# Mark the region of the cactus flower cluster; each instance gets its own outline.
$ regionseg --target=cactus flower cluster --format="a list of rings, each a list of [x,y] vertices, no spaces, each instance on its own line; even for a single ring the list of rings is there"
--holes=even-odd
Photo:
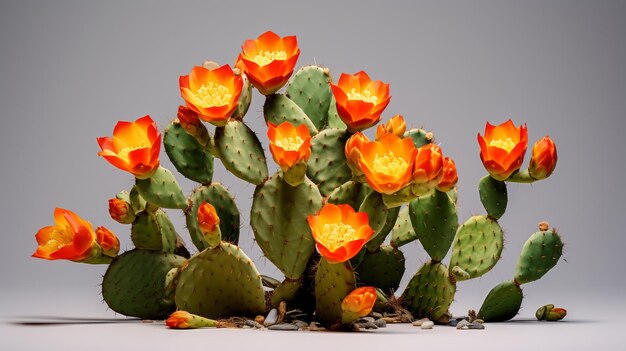
[[[416,318],[426,317],[444,323],[459,283],[488,273],[500,259],[505,240],[499,221],[508,203],[507,182],[530,183],[550,177],[558,161],[554,142],[546,136],[534,144],[528,169],[522,169],[529,139],[526,125],[517,126],[510,120],[496,126],[487,123],[483,134],[478,134],[479,157],[488,174],[479,181],[479,195],[486,212],[460,223],[457,212],[457,184],[459,177],[454,159],[444,153],[430,132],[408,127],[403,115],[393,116],[380,123],[391,100],[389,84],[371,78],[364,70],[354,74],[342,73],[335,84],[328,68],[312,65],[295,69],[300,52],[296,37],[267,32],[254,39],[244,41],[240,54],[233,55],[234,65],[205,62],[179,77],[181,104],[169,125],[160,131],[151,116],[116,123],[111,137],[99,137],[100,155],[113,166],[134,176],[134,184],[108,200],[111,219],[128,226],[133,248],[118,255],[119,239],[103,226],[94,230],[91,224],[69,210],[55,209],[53,226],[44,227],[35,235],[39,246],[33,256],[48,260],[65,259],[77,262],[109,265],[102,283],[102,298],[115,313],[149,319],[166,319],[171,329],[225,326],[218,320],[233,317],[253,317],[285,304],[330,327],[348,329],[352,323],[372,312],[402,308]],[[522,301],[521,285],[540,279],[560,260],[563,244],[558,233],[544,224],[525,244],[513,279],[497,286],[489,293],[478,314],[486,321],[502,321],[516,316]],[[212,176],[216,160],[236,177],[255,186],[249,218],[255,241],[267,259],[282,272],[282,280],[261,275],[255,264],[239,246],[241,214],[233,195]],[[431,258],[415,271],[404,291],[394,297],[406,270],[402,246],[417,239]],[[244,120],[253,98],[262,98],[265,130],[254,132]],[[173,171],[160,165],[161,144],[177,173],[198,184],[190,194],[184,194]],[[187,233],[181,236],[165,209],[180,209],[185,216]],[[556,320],[566,313],[551,304],[536,313],[539,319]],[[266,154],[267,148],[279,170],[270,175]],[[369,127],[375,129],[374,140],[365,135]],[[256,135],[268,135],[265,144]],[[188,237],[196,250],[184,244]],[[450,250],[451,259],[443,263]]]

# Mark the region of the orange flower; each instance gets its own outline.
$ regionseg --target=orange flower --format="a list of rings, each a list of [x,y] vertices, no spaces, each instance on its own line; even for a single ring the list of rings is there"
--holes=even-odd
[[[357,212],[348,204],[337,205],[326,203],[317,215],[309,215],[307,219],[319,253],[330,263],[338,263],[347,261],[353,257],[358,253],[373,234],[373,230],[368,223],[368,215],[364,212]]]
[[[36,237],[39,246],[32,257],[40,258],[50,260],[65,259],[75,261],[80,261],[91,257],[94,251],[99,251],[95,233],[91,224],[81,218],[71,211],[59,208],[56,208],[54,212],[54,219],[55,225],[42,228],[37,232]]]
[[[361,149],[364,144],[370,141],[368,137],[360,132],[356,132],[347,140],[344,148],[345,152],[345,156],[348,162],[349,167],[354,171],[357,171],[357,175],[361,175],[362,171],[360,169],[359,161],[361,153]]]
[[[360,167],[366,178],[368,184],[379,193],[391,194],[396,192],[410,183],[414,164],[417,151],[411,139],[407,138],[402,139],[394,134],[386,134],[378,141],[371,141],[364,144],[361,148],[361,156],[359,160]]]
[[[102,156],[110,163],[118,168],[131,173],[136,177],[140,179],[145,179],[150,177],[160,167],[159,156],[161,144],[161,136],[155,122],[147,115],[133,122],[119,121],[116,125],[114,129],[112,138],[106,137],[100,137],[97,140],[102,150],[98,155]]]
[[[379,140],[383,135],[391,133],[396,135],[400,137],[403,137],[406,130],[406,125],[403,116],[399,115],[395,115],[385,124],[379,125],[376,131],[376,139]]]
[[[372,310],[377,299],[377,293],[374,287],[366,286],[368,287],[361,287],[354,290],[343,299],[341,306],[343,312],[356,316],[358,318],[366,316],[371,313]]]
[[[211,70],[198,66],[194,67],[189,75],[180,77],[179,81],[181,96],[185,101],[188,108],[196,112],[202,120],[209,122],[217,126],[224,126],[231,115],[237,106],[238,99],[242,91],[243,83],[241,76],[235,75],[229,65],[225,65]]]
[[[371,81],[370,77],[364,72],[360,71],[354,75],[342,74],[337,85],[331,84],[332,91],[337,103],[337,110],[339,115],[350,131],[361,131],[375,124],[380,120],[382,112],[390,102],[389,85],[379,81]]]
[[[282,38],[271,31],[267,31],[261,35],[255,40],[246,40],[242,47],[242,52],[240,56],[245,73],[250,81],[259,92],[264,95],[272,94],[279,90],[287,81],[293,72],[300,50],[295,36],[286,36]]]
[[[481,149],[480,156],[485,168],[493,178],[502,181],[508,178],[521,167],[528,142],[528,136],[527,129],[525,124],[517,127],[509,120],[498,126],[494,126],[487,122],[485,130],[484,136],[478,135],[478,141]]]
[[[102,249],[102,253],[108,256],[112,257],[116,257],[118,252],[119,252],[120,244],[119,240],[114,233],[113,234],[110,230],[103,226],[99,226],[101,227],[96,228],[96,239],[98,243]]]
[[[458,180],[458,176],[456,166],[454,161],[450,157],[445,157],[443,163],[443,175],[442,177],[437,185],[437,189],[442,192],[446,192],[454,188]]]
[[[206,318],[192,314],[186,311],[179,310],[172,313],[166,321],[166,325],[170,328],[175,329],[190,329],[206,327],[216,327],[220,324],[217,321]]]
[[[207,202],[203,202],[198,209],[198,222],[200,230],[204,233],[214,233],[219,227],[220,219],[218,215],[214,206]]]
[[[286,121],[276,125],[268,122],[268,136],[270,143],[270,150],[275,161],[279,165],[284,172],[301,161],[307,162],[311,154],[310,142],[311,138],[310,133],[306,125],[302,124],[297,127]]]
[[[532,178],[539,180],[549,177],[553,172],[556,166],[557,160],[558,158],[555,144],[547,135],[534,144],[532,151],[532,155],[529,166],[529,173]]]
[[[415,183],[431,188],[435,187],[439,182],[443,176],[443,171],[444,159],[442,155],[441,148],[434,144],[430,143],[419,148],[415,160],[415,164],[413,174],[413,179]]]
[[[109,200],[109,213],[112,219],[120,223],[125,224],[129,224],[133,222],[135,218],[135,215],[130,205],[127,201],[117,198],[113,198]]]

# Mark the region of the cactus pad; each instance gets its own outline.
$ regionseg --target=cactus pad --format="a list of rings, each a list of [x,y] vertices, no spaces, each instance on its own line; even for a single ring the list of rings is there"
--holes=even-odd
[[[180,267],[185,262],[185,258],[172,254],[166,254],[150,251],[134,249],[116,257],[105,273],[102,285],[102,296],[109,307],[114,311],[121,314],[146,319],[163,319],[176,309],[170,295],[166,294],[166,276],[172,268]]]
[[[392,295],[398,288],[403,275],[405,271],[405,259],[404,255],[401,251],[390,246],[383,246],[376,252],[366,252],[361,262],[356,268],[357,281],[360,286],[374,286],[380,289],[386,294]]]
[[[539,231],[535,233],[528,239],[524,245],[516,267],[515,280],[518,284],[523,284],[537,280],[547,273],[550,269],[556,265],[562,254],[563,244],[560,237],[554,230],[550,231]]]
[[[489,292],[480,309],[478,315],[486,322],[498,322],[510,320],[517,315],[521,306],[523,295],[521,288],[510,280],[497,285]]]
[[[479,190],[480,199],[489,216],[497,220],[505,213],[508,201],[507,188],[506,183],[495,179],[488,175],[480,179]]]
[[[232,196],[227,189],[218,183],[212,183],[211,185],[198,187],[190,196],[190,206],[185,210],[186,222],[193,243],[200,252],[208,247],[198,226],[198,219],[197,217],[198,209],[203,202],[207,202],[214,206],[220,219],[220,228],[222,235],[222,240],[235,244],[238,243],[240,228],[240,214]]]
[[[355,276],[349,262],[331,264],[322,258],[319,263],[315,277],[316,315],[319,320],[329,325],[340,322],[342,314],[341,305],[343,300],[350,292],[356,288]]]
[[[136,188],[141,196],[143,198],[148,202],[159,207],[175,209],[183,209],[187,207],[187,201],[178,183],[172,173],[168,170],[162,167],[160,167],[149,179],[136,179]]]
[[[344,130],[348,129],[347,128],[346,124],[342,121],[338,113],[336,103],[334,96],[332,96],[328,112],[328,117],[327,128],[334,128]]]
[[[469,274],[470,278],[474,278],[482,276],[493,268],[500,258],[503,247],[503,232],[497,221],[486,216],[473,216],[460,226],[457,232],[452,252],[452,257],[450,263],[450,268],[458,267]],[[457,280],[464,280],[459,275]]]
[[[400,209],[399,214],[392,232],[391,243],[390,241],[391,246],[398,248],[417,239],[417,235],[414,230],[411,221],[409,214],[409,207],[407,206]]]
[[[447,267],[441,263],[431,262],[425,263],[410,281],[402,296],[403,302],[416,318],[421,318],[426,317],[432,320],[437,320],[446,312],[453,301],[456,290],[456,285],[451,282]]]
[[[259,186],[255,190],[252,206],[250,223],[255,235],[256,241],[266,256],[290,279],[299,279],[305,270],[307,262],[314,249],[314,241],[307,221],[307,217],[318,212],[322,205],[322,198],[316,186],[307,178],[298,187],[292,187],[284,181],[282,174],[278,173]]]
[[[404,137],[410,137],[413,141],[414,144],[416,148],[419,148],[423,146],[432,142],[433,140],[433,134],[422,129],[411,129],[405,133]]]
[[[313,182],[319,186],[320,193],[325,196],[329,195],[334,190],[352,178],[352,173],[347,164],[344,151],[345,143],[350,135],[347,131],[338,129],[326,129],[311,138],[311,149],[312,153],[308,163],[307,175]]]
[[[370,240],[375,240],[384,228],[386,223],[389,211],[384,204],[382,198],[381,194],[377,192],[372,192],[368,195],[367,195],[360,207],[359,206],[358,212],[364,212],[368,214],[369,225],[372,229],[374,231]],[[377,248],[380,244],[376,246]],[[383,239],[384,242],[384,236]]]
[[[328,112],[333,95],[330,88],[330,79],[329,70],[316,66],[306,66],[299,69],[291,78],[286,88],[286,95],[299,106],[315,125],[317,129],[321,129],[327,125],[328,119]]]
[[[212,249],[206,249],[192,257],[180,273],[175,294],[176,306],[180,309],[209,318],[221,318],[233,316],[252,316],[265,312],[265,297],[260,275],[253,263],[239,247],[222,241],[219,246]]]
[[[260,184],[268,177],[268,170],[264,153],[262,146],[255,133],[242,122],[238,120],[231,120],[223,127],[217,127],[215,133],[215,144],[223,164],[226,169],[239,178],[256,185]]]
[[[169,125],[165,130],[163,140],[165,151],[175,167],[181,174],[191,180],[204,184],[211,182],[213,174],[213,157],[208,150],[201,145],[194,136],[190,135],[180,124],[177,120]]]
[[[353,209],[358,210],[366,196],[370,194],[373,190],[368,186],[364,184],[350,180],[332,191],[332,193],[327,197],[327,202],[338,205],[341,204],[346,204],[350,205]]]
[[[176,247],[177,234],[172,223],[166,213],[159,209],[153,213],[146,211],[139,213],[132,225],[131,230],[131,239],[134,245],[139,249],[159,251],[166,253],[173,253]]]
[[[443,260],[450,248],[455,236],[458,226],[458,218],[455,204],[452,200],[446,193],[435,190],[433,192],[419,197],[409,203],[409,214],[413,228],[418,238],[426,251],[434,261],[439,262]]]
[[[264,116],[266,123],[269,122],[276,125],[286,121],[289,122],[295,126],[298,126],[303,124],[307,126],[311,135],[315,135],[319,132],[313,123],[297,104],[287,97],[281,94],[273,94],[266,97],[266,100],[263,109]]]
[[[371,239],[366,243],[366,247],[368,250],[373,252],[378,250],[380,246],[384,243],[395,224],[398,217],[400,211],[400,207],[395,207],[387,210],[387,214],[386,218],[385,223],[376,236]]]

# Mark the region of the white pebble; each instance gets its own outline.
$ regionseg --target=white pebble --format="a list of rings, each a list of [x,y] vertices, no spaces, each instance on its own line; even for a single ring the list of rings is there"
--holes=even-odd
[[[423,322],[420,327],[422,328],[420,329],[432,329],[434,325],[434,322],[430,321],[425,321],[427,322]]]

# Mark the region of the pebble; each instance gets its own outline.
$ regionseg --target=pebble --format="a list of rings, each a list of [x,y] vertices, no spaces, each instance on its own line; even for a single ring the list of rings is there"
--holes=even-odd
[[[378,320],[377,318],[374,322],[375,325],[380,328],[386,328],[387,326],[387,324],[384,319],[380,318]]]
[[[457,329],[461,329],[466,326],[470,324],[470,322],[464,319],[460,321],[459,321],[457,325],[456,326]]]
[[[427,322],[423,322],[420,327],[422,328],[420,329],[432,329],[434,326],[434,322],[430,321],[425,321]]]
[[[145,319],[147,320],[142,320],[142,323],[154,323],[154,321],[153,320]]]
[[[372,317],[362,317],[355,323],[374,323],[375,319]]]
[[[285,301],[281,301],[279,304],[278,309],[278,318],[276,322],[274,323],[278,324],[282,324],[284,321],[287,310],[286,303]]]
[[[308,324],[306,322],[299,320],[295,320],[291,323],[303,329],[304,329],[308,327]]]
[[[268,327],[269,330],[278,330],[291,331],[295,331],[299,330],[299,327],[293,324],[283,323],[281,324],[275,324]]]
[[[371,316],[375,318],[375,319],[379,319],[383,317],[384,316],[380,313],[376,312],[371,312],[370,315]]]
[[[263,324],[264,320],[265,322],[265,317],[261,315],[259,315],[255,317],[255,322],[260,323],[258,324]]]
[[[459,321],[460,320],[455,319],[452,319],[448,322],[448,326],[455,327],[458,325]]]
[[[484,324],[484,321],[481,319],[477,319],[473,322],[475,323]]]
[[[257,328],[263,328],[263,325],[257,322],[258,321],[251,320],[247,320],[244,322],[246,326]]]
[[[378,327],[375,323],[375,319],[371,317],[362,317],[353,324],[357,325],[359,328],[370,329],[378,329]]]
[[[421,326],[424,322],[428,322],[431,321],[427,318],[424,318],[417,320],[413,322],[412,323],[413,326]]]
[[[273,308],[268,314],[265,318],[264,322],[263,323],[264,326],[269,326],[273,325],[277,322],[278,318],[278,310],[274,308]]]
[[[475,323],[471,323],[466,326],[467,329],[485,329],[485,326],[483,324],[477,323],[473,322]]]
[[[318,326],[320,325],[316,322],[311,322],[309,325],[308,329],[311,331],[321,331],[325,330],[325,328]]]

